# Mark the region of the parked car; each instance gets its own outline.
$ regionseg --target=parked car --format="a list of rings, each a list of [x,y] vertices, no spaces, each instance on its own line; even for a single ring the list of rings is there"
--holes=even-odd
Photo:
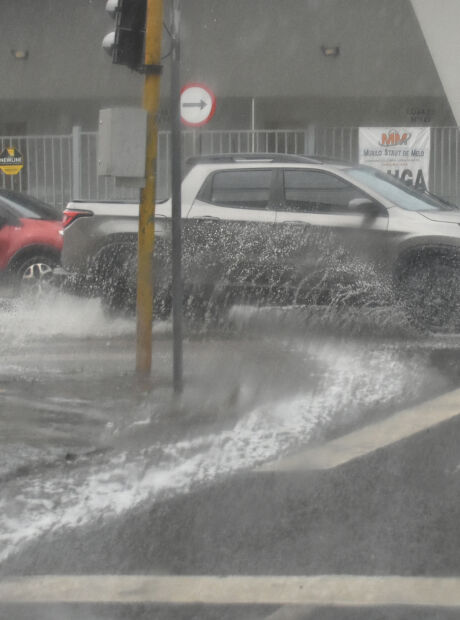
[[[460,309],[460,210],[431,194],[417,191],[391,176],[370,168],[297,155],[251,154],[194,158],[182,186],[182,206],[184,246],[184,283],[189,301],[194,295],[215,299],[246,299],[260,302],[329,304],[352,303],[387,304],[402,300],[416,320],[436,329],[451,328],[459,323]],[[86,278],[111,306],[134,304],[138,205],[109,203],[70,203],[65,211],[63,267]],[[156,265],[157,291],[168,290],[170,264],[169,221],[172,204],[168,201],[156,205],[157,228]]]
[[[59,264],[63,242],[62,223],[62,213],[57,209],[37,199],[25,194],[4,189],[0,189],[0,275],[3,281],[21,288],[36,289],[40,288],[43,282],[51,277],[53,268]]]

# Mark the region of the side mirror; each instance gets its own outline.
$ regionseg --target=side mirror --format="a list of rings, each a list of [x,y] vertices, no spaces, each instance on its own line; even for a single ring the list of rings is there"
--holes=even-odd
[[[367,198],[356,198],[349,201],[348,206],[349,210],[368,216],[370,218],[375,218],[381,216],[386,215],[385,209],[379,204]]]

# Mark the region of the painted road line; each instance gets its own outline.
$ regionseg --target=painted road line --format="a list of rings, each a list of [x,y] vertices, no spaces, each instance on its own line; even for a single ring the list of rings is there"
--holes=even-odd
[[[258,468],[258,471],[290,471],[328,469],[336,467],[385,447],[435,426],[460,414],[460,388],[438,397],[397,413],[379,422],[370,425],[327,443],[321,446],[309,448],[297,454],[267,463]]]
[[[135,357],[135,352],[130,350],[120,351],[95,351],[75,350],[71,352],[56,353],[24,352],[8,354],[6,361],[9,363],[14,362],[23,361],[28,364],[42,362],[46,356],[47,364],[53,362],[80,362],[82,357],[88,362],[97,361],[114,361],[131,359]]]
[[[306,620],[312,616],[316,608],[315,606],[303,606],[283,605],[275,611],[269,615],[264,617],[264,620]]]
[[[231,576],[225,577],[203,576],[94,575],[69,576],[39,576],[9,579],[0,582],[0,604],[23,603],[108,603],[124,604],[139,603],[163,604],[264,605],[351,606],[355,607],[372,606],[401,606],[460,607],[460,578],[401,577],[397,576],[358,576],[336,575],[306,576]]]

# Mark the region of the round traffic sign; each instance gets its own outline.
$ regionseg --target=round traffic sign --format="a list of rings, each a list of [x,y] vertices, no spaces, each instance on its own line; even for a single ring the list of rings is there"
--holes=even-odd
[[[184,124],[194,127],[200,126],[206,124],[214,115],[216,107],[216,99],[214,93],[207,87],[200,83],[189,83],[184,86],[181,91],[180,106],[181,119]]]

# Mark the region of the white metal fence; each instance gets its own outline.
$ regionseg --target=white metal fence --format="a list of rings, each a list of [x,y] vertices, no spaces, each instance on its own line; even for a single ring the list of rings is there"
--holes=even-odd
[[[17,176],[8,176],[0,172],[0,187],[26,192],[62,208],[70,199],[95,200],[113,200],[137,199],[139,191],[116,187],[112,179],[97,177],[97,132],[83,132],[76,126],[69,135],[21,136],[0,136],[0,151],[9,146],[15,146],[24,156],[24,168]],[[222,130],[189,130],[183,132],[183,158],[203,154],[264,152],[314,154],[354,162],[358,160],[358,128],[325,128],[318,127],[305,130]],[[460,129],[456,127],[431,128],[430,189],[451,201],[460,203]],[[158,194],[159,198],[169,196],[171,142],[169,132],[160,131],[158,145]]]
[[[72,192],[72,136],[66,135],[48,135],[44,136],[0,136],[0,153],[6,147],[15,146],[24,157],[24,167],[18,175],[8,176],[0,171],[0,187],[29,193],[53,204],[63,205],[70,199]]]

